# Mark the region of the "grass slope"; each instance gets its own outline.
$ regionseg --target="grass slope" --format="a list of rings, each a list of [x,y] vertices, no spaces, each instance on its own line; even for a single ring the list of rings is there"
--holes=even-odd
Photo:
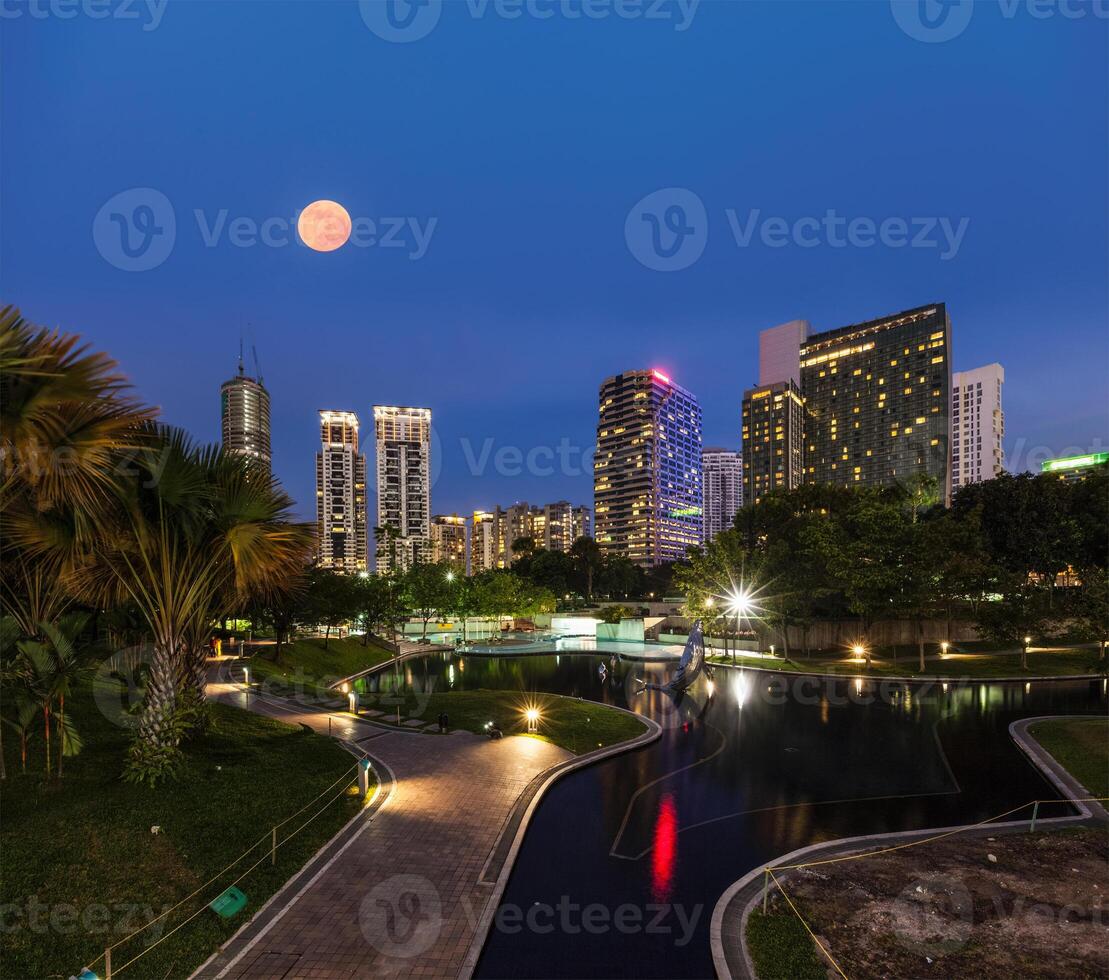
[[[538,736],[576,754],[635,738],[645,730],[643,722],[634,716],[594,702],[537,694],[479,689],[470,691],[407,694],[401,708],[401,715],[435,722],[442,711],[449,715],[449,727],[484,734],[486,722],[495,721],[506,736],[526,734],[527,722],[524,712],[529,706],[539,710]],[[388,711],[396,710],[389,704]]]
[[[326,649],[323,638],[300,638],[291,644],[283,644],[279,660],[273,660],[274,646],[259,646],[249,662],[252,673],[252,681],[265,681],[278,693],[292,693],[298,685],[307,691],[327,696],[328,684],[390,660],[394,653],[371,639],[365,647],[360,638],[331,638]]]
[[[1033,737],[1076,779],[1095,797],[1104,798],[1109,796],[1109,717],[1082,719],[1064,719],[1041,722],[1031,726],[1029,730]]]
[[[86,742],[81,755],[66,759],[64,780],[46,783],[42,775],[41,739],[32,745],[27,775],[20,774],[18,747],[8,730],[3,743],[9,776],[3,794],[2,830],[3,874],[0,903],[5,913],[0,974],[6,977],[69,977],[125,936],[189,894],[259,840],[265,841],[254,853],[188,903],[112,953],[114,973],[158,938],[166,937],[123,974],[130,977],[188,976],[355,813],[359,802],[350,794],[331,802],[332,792],[279,830],[279,842],[322,808],[320,815],[277,851],[277,865],[271,866],[267,851],[271,827],[299,810],[355,766],[354,757],[324,737],[231,707],[212,705],[212,730],[186,747],[186,763],[179,779],[153,790],[123,783],[119,778],[130,733],[112,723],[98,710],[89,684],[69,699],[68,707]],[[259,858],[265,859],[238,886],[249,896],[246,909],[227,922],[203,907]],[[178,931],[168,934],[198,907],[204,911]],[[115,681],[96,681],[102,691],[114,693]]]

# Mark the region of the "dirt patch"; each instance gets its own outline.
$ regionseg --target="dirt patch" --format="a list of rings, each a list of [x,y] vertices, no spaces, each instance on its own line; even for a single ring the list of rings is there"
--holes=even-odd
[[[974,976],[977,980],[1024,978],[1089,978],[1109,976],[1109,831],[1098,828],[980,838],[951,838],[873,857],[788,872],[783,883],[803,915],[849,978]]]

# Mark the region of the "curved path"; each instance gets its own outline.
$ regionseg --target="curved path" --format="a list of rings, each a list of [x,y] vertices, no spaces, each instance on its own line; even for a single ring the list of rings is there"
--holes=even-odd
[[[758,980],[745,941],[747,920],[762,898],[764,885],[764,868],[754,869],[727,889],[715,905],[710,927],[710,939],[715,969],[720,980]],[[1029,831],[1032,808],[1029,804],[1025,819],[847,838],[804,847],[767,862],[767,866],[774,867],[898,845],[954,831],[962,831],[965,837],[981,837]],[[1089,793],[1068,774],[1027,732],[1028,725],[1041,721],[1069,716],[1041,716],[1014,721],[1009,728],[1011,736],[1033,763],[1060,792],[1060,797],[1072,800],[1078,814],[1073,816],[1039,819],[1036,826],[1050,825],[1055,828],[1106,822],[1109,815],[1097,802],[1088,802]]]
[[[207,688],[210,698],[341,738],[357,755],[370,757],[382,786],[372,805],[363,810],[194,974],[200,978],[241,977],[290,978],[376,977],[456,978],[471,973],[532,811],[546,787],[564,773],[608,755],[634,748],[659,737],[658,726],[644,718],[649,730],[635,740],[579,757],[547,742],[514,736],[495,742],[463,731],[442,736],[399,730],[338,713],[330,715],[280,698],[246,691],[224,675],[212,675]]]

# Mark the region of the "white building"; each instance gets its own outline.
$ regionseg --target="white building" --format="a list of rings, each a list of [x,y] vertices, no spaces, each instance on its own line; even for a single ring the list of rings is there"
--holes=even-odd
[[[436,515],[432,518],[431,529],[431,559],[437,563],[447,563],[453,566],[460,572],[465,573],[468,536],[468,525],[465,517],[457,514],[450,515]]]
[[[243,363],[240,358],[237,375],[221,385],[221,432],[223,445],[228,452],[246,457],[261,465],[268,472],[271,466],[270,397],[260,378],[255,379],[245,375]]]
[[[704,506],[703,539],[708,542],[719,533],[732,527],[735,515],[743,505],[743,466],[741,453],[716,447],[702,449]]]
[[[810,321],[797,319],[761,331],[759,337],[759,387],[789,381],[800,387],[800,347],[808,340],[811,330]]]
[[[386,573],[394,569],[406,569],[419,560],[431,560],[430,457],[431,409],[374,405],[377,487],[376,566],[379,573]]]
[[[1004,382],[1004,369],[1000,364],[994,363],[970,371],[954,372],[952,378],[951,431],[952,491],[969,484],[991,479],[1004,472],[1004,416],[1002,406],[1002,390]]]
[[[321,429],[321,451],[316,454],[317,513],[317,556],[322,567],[349,574],[367,571],[366,476],[365,456],[358,452],[359,420],[353,412],[321,410],[319,414]]]

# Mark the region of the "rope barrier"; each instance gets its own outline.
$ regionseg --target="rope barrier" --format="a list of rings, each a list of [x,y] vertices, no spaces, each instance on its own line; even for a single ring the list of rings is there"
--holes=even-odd
[[[324,795],[332,791],[338,783],[347,780],[346,784],[339,794],[327,803],[324,808],[344,793],[352,785],[356,784],[357,780],[350,780],[350,773],[357,770],[357,763],[341,775],[296,812],[287,817],[273,828],[270,832],[260,838],[226,866],[178,902],[128,935],[107,947],[106,951],[112,950],[126,943],[188,902],[238,864],[262,844],[270,842],[273,830],[280,828],[310,807]],[[90,970],[105,958],[105,953],[101,953],[86,967]],[[284,843],[307,824],[304,824],[281,842]],[[132,961],[114,969],[113,974],[117,973]],[[315,819],[322,810],[309,819]],[[147,949],[155,948],[156,943]],[[257,866],[256,862],[250,870]],[[266,854],[271,854],[267,849]],[[163,939],[168,937],[169,933]]]
[[[772,869],[767,868],[768,872],[783,896],[814,942],[844,980],[848,980],[847,976],[828,950],[817,937],[797,908]]]
[[[1030,806],[1037,812],[1039,804],[1109,802],[1109,797],[1091,797],[1079,799],[1033,800],[1002,813],[975,823],[931,836],[876,850],[838,856],[821,860],[787,865],[768,866],[763,870],[774,882],[796,916],[817,946],[843,979],[848,980],[847,976],[832,955],[812,930],[774,872],[794,870],[840,862],[860,860],[935,841],[982,827]]]

